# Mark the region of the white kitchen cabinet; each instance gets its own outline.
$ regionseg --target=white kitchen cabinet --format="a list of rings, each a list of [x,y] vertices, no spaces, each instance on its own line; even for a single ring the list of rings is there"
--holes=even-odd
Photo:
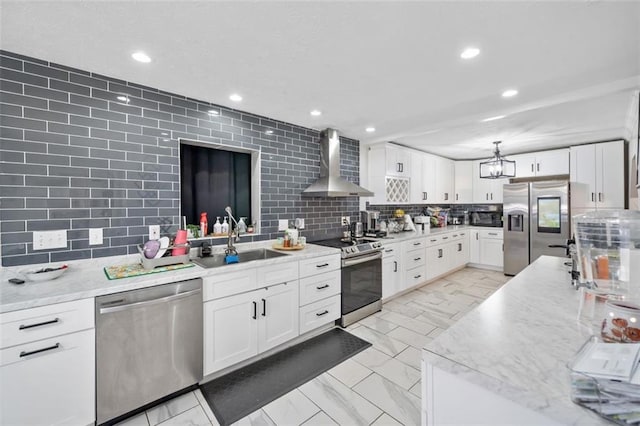
[[[400,243],[385,243],[383,248],[382,269],[382,300],[386,299],[400,291],[402,286],[402,269],[400,247]]]
[[[330,324],[341,316],[341,298],[340,293],[309,304],[300,308],[299,315],[300,313],[300,335],[327,324]]]
[[[386,176],[393,176],[406,177],[411,176],[411,163],[412,151],[402,147],[387,144],[385,147],[385,154]]]
[[[508,159],[516,161],[516,178],[533,177],[559,175],[564,175],[569,174],[569,149],[558,149],[546,151],[508,156]]]
[[[454,168],[454,192],[453,203],[465,204],[473,202],[473,161],[455,161]]]
[[[627,207],[625,188],[626,188],[626,179],[625,144],[623,140],[603,143],[575,146],[571,147],[570,160],[571,208],[586,209],[623,209]]]
[[[455,181],[454,161],[446,158],[436,157],[435,160],[435,171],[434,178],[436,185],[436,203],[454,203],[454,179]]]
[[[204,303],[204,376],[247,359],[298,336],[299,331],[298,324],[298,281],[293,281],[211,301]]]
[[[429,280],[434,278],[448,271],[448,264],[449,250],[449,244],[439,244],[427,248],[426,251],[427,260],[426,269],[426,279]]]
[[[28,425],[51,424],[85,425],[95,423],[95,350],[94,303],[93,298],[0,314],[1,332],[0,339],[0,425]]]
[[[508,179],[494,179],[480,178],[480,161],[474,161],[473,164],[473,203],[494,204],[503,202],[503,184],[508,183]]]
[[[480,230],[480,264],[493,267],[502,268],[504,260],[503,243],[503,229],[496,229],[494,230]]]
[[[402,260],[403,276],[399,290],[400,291],[410,288],[427,280],[426,273],[426,238],[419,238],[402,242]]]
[[[436,203],[438,198],[436,183],[436,161],[437,157],[432,155],[415,151],[412,157],[411,192],[411,202],[415,204]]]
[[[411,150],[391,144],[379,144],[368,147],[367,184],[369,189],[374,193],[374,197],[367,197],[366,200],[373,204],[401,204],[410,202],[410,190],[412,165],[411,164],[412,159]]]
[[[469,231],[469,263],[480,264],[480,231],[473,229]]]
[[[451,251],[452,261],[449,269],[454,269],[465,265],[470,262],[469,251],[469,236],[467,231],[460,231],[452,235],[452,243]]]

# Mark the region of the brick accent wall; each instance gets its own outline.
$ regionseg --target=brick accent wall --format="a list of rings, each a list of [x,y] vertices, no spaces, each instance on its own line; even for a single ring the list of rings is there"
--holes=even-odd
[[[160,224],[162,235],[174,234],[179,224],[179,139],[188,139],[262,151],[261,177],[262,199],[261,235],[252,236],[254,240],[276,238],[278,219],[304,218],[306,227],[303,233],[310,240],[337,236],[341,234],[340,216],[358,217],[358,197],[336,198],[302,198],[300,193],[319,176],[319,131],[194,99],[133,83],[0,50],[0,241],[3,266],[82,259],[136,253],[136,245],[146,242],[149,225]],[[350,182],[359,183],[359,141],[341,137],[341,172]],[[33,251],[33,231],[68,229],[68,246],[62,249]],[[104,245],[89,246],[89,228],[104,228]],[[224,212],[208,212],[214,217]]]

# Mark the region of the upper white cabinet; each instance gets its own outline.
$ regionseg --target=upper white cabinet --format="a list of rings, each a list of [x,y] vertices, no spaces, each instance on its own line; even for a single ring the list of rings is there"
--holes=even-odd
[[[454,203],[454,182],[455,176],[454,165],[454,161],[440,157],[435,157],[435,168],[433,177],[436,184],[436,203]]]
[[[558,149],[533,153],[508,156],[508,159],[516,161],[516,178],[533,177],[541,176],[562,175],[569,174],[569,149]]]
[[[453,203],[473,203],[473,161],[454,161],[454,192]]]
[[[503,184],[508,183],[508,179],[494,179],[480,178],[480,162],[485,160],[478,161],[474,161],[472,173],[473,177],[473,203],[503,203]]]
[[[626,179],[625,145],[623,141],[610,142],[577,146],[571,147],[570,158],[570,166],[571,196],[572,208],[587,209],[604,209],[608,208],[621,209],[626,207],[625,197]]]
[[[405,148],[393,146],[394,145],[387,144],[384,148],[385,161],[386,167],[386,175],[391,176],[409,177],[411,172],[411,151]]]
[[[416,204],[425,203],[437,203],[436,181],[435,179],[436,159],[438,157],[424,153],[415,152],[412,158],[411,193],[411,202]]]

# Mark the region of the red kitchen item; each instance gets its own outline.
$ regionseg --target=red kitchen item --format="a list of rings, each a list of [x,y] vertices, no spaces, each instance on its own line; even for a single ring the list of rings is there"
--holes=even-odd
[[[176,234],[176,236],[174,240],[174,244],[175,246],[179,245],[184,244],[187,242],[187,231],[185,230],[178,230]],[[174,248],[172,251],[172,256],[176,256],[183,255],[186,253],[186,247],[177,247],[179,248]]]

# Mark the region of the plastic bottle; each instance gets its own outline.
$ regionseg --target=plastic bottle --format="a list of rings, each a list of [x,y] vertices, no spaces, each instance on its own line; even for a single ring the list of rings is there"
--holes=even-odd
[[[229,232],[229,225],[227,221],[227,217],[225,215],[224,220],[224,221],[221,226],[221,230],[222,234],[228,234]]]
[[[245,233],[247,232],[247,228],[246,224],[244,220],[246,218],[242,217],[241,216],[239,223],[238,221],[237,229],[238,233]]]
[[[202,237],[206,237],[206,236],[208,232],[208,227],[207,214],[206,212],[202,212],[200,218],[200,230]]]
[[[216,221],[213,227],[214,233],[214,235],[218,235],[222,233],[222,227],[219,220],[220,218],[221,217],[216,217]]]

